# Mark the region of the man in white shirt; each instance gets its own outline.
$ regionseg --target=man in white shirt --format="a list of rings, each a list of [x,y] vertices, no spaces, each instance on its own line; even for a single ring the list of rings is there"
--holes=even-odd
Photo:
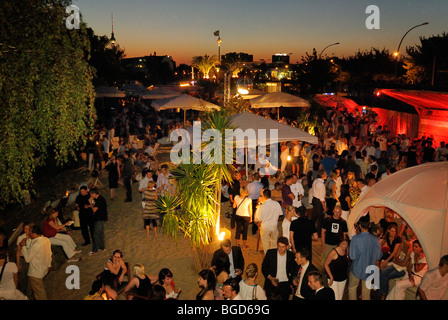
[[[372,155],[373,157],[375,154],[375,148],[372,144],[372,143],[371,139],[368,139],[366,145],[361,149],[361,153],[364,149],[366,152],[366,159],[370,156]]]
[[[427,271],[423,277],[419,286],[418,291],[422,300],[447,300],[448,298],[447,290],[448,284],[448,255],[444,255],[446,256],[441,257],[438,267],[434,269]]]
[[[248,193],[249,191],[248,197],[252,199],[252,210],[253,208],[252,216],[252,220],[255,221],[255,219],[254,219],[257,202],[261,194],[261,192],[263,188],[263,183],[259,180],[261,180],[259,173],[255,173],[254,175],[253,173],[253,180],[247,185]],[[252,234],[256,234],[257,230],[257,225],[253,224],[252,230]]]
[[[362,199],[360,198],[371,188],[368,185],[366,180],[364,179],[357,179],[358,187],[361,191],[361,192],[358,199]]]
[[[313,194],[312,202],[313,208],[311,220],[316,224],[316,228],[319,236],[320,234],[322,221],[324,217],[327,210],[325,195],[326,196],[325,180],[327,179],[327,174],[325,169],[320,169],[317,174],[317,179],[313,181],[312,188],[312,196]]]
[[[314,293],[313,289],[309,286],[308,281],[308,274],[313,271],[317,271],[317,269],[309,260],[312,253],[306,248],[299,248],[295,254],[295,260],[298,266],[298,271],[296,276],[293,281],[294,286],[297,288],[293,297],[293,300],[310,300]]]
[[[290,187],[290,188],[292,192],[295,197],[292,204],[295,208],[300,208],[298,207],[302,206],[302,198],[304,195],[304,189],[300,179],[299,181],[297,174],[293,174],[292,177],[293,179],[292,184]]]
[[[237,279],[229,278],[224,282],[223,287],[223,294],[225,299],[228,300],[242,300],[241,296],[239,294],[239,282]]]
[[[447,147],[445,142],[443,140],[441,143],[440,141],[440,146],[437,148],[436,153],[435,161],[448,161],[448,147]]]
[[[296,266],[294,262],[294,254],[288,250],[289,240],[285,237],[279,237],[277,241],[277,249],[271,249],[267,251],[262,263],[262,272],[265,279],[264,288],[268,299],[278,296],[283,300],[288,300],[291,293],[291,289],[292,279],[296,271]]]
[[[109,158],[110,146],[110,142],[108,139],[106,134],[105,134],[101,137],[103,138],[102,145],[102,151],[103,159],[105,163],[107,162]]]
[[[42,231],[40,227],[36,225],[34,225],[31,230],[31,235],[30,233],[31,242],[24,239],[20,242],[21,249],[26,262],[29,263],[28,276],[29,282],[35,298],[37,300],[47,300],[47,297],[43,282],[43,279],[47,274],[51,266],[52,257],[51,244],[50,240],[42,235]]]
[[[260,229],[260,236],[264,252],[265,252],[266,254],[267,250],[276,248],[276,245],[278,237],[278,224],[279,216],[282,216],[283,214],[282,208],[278,202],[271,199],[271,192],[268,188],[264,189],[262,194],[261,199],[262,204],[257,206],[257,209],[254,220],[258,225]]]
[[[143,192],[148,186],[148,182],[153,181],[154,181],[152,177],[153,176],[153,172],[149,169],[144,169],[143,174],[143,178],[140,180],[139,185],[139,192],[142,193],[142,199],[144,196],[143,197]]]

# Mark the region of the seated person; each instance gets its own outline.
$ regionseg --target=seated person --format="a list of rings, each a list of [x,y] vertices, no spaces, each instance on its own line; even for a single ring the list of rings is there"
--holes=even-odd
[[[178,299],[179,293],[180,295],[181,290],[175,291],[175,284],[173,280],[173,274],[168,268],[165,268],[161,269],[158,276],[158,280],[157,284],[162,286],[165,290],[166,294],[166,299]]]
[[[84,300],[104,300],[103,296],[102,296],[104,289],[104,287],[101,281],[102,280],[95,280],[92,284],[92,288],[88,295],[84,297],[83,301]]]
[[[49,239],[52,245],[60,245],[63,249],[70,262],[74,262],[79,261],[79,258],[75,258],[74,255],[82,251],[76,249],[76,245],[71,236],[65,233],[67,231],[66,227],[70,225],[73,222],[68,222],[61,224],[58,218],[59,210],[50,207],[47,211],[47,216],[43,224],[43,235]]]
[[[134,269],[134,276],[129,282],[124,289],[124,293],[128,296],[128,300],[134,300],[146,298],[150,299],[149,298],[152,293],[153,286],[152,284],[157,281],[157,277],[146,275],[145,271],[145,267],[141,264],[135,264]]]
[[[103,272],[101,274],[100,279],[104,285],[104,289],[107,294],[108,298],[115,300],[117,299],[119,290],[123,288],[128,283],[124,281],[124,277],[127,272],[127,268],[124,262],[122,252],[119,250],[115,250],[110,258],[106,261]]]

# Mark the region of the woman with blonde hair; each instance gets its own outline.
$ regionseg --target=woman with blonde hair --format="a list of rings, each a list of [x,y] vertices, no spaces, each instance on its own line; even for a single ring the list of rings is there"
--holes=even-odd
[[[258,268],[255,263],[251,263],[246,267],[245,274],[246,275],[245,279],[241,280],[239,284],[240,288],[239,294],[243,300],[267,300],[267,298],[264,290],[261,286],[256,283],[256,281],[258,274]]]
[[[292,221],[298,218],[295,207],[294,207],[290,205],[286,207],[285,212],[285,218],[283,219],[282,226],[282,235],[287,238],[289,239],[290,231],[290,226]],[[292,248],[291,243],[289,243],[289,247]]]
[[[134,300],[146,298],[150,299],[150,295],[152,290],[152,283],[158,280],[156,277],[150,277],[146,275],[145,269],[144,265],[140,264],[134,264],[134,276],[124,289],[124,292],[127,296],[128,300]]]
[[[233,207],[236,208],[236,213],[235,217],[236,227],[235,237],[236,241],[236,245],[239,246],[239,241],[242,236],[243,246],[244,249],[248,248],[247,241],[248,227],[252,220],[252,199],[248,195],[249,193],[247,187],[240,187],[240,195],[237,195],[234,200]]]

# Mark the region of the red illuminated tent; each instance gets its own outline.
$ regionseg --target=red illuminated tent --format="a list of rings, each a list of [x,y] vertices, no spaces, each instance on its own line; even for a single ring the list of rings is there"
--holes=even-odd
[[[341,109],[339,108],[344,108],[350,111],[352,113],[355,109],[359,111],[361,107],[354,101],[350,99],[337,95],[332,95],[319,94],[315,95],[314,100],[315,101],[321,105],[327,107],[331,107]]]
[[[376,91],[376,96],[386,95],[392,98],[403,102],[414,107],[419,117],[418,136],[433,136],[435,141],[448,141],[448,93],[444,92],[421,91],[413,90],[382,89]]]

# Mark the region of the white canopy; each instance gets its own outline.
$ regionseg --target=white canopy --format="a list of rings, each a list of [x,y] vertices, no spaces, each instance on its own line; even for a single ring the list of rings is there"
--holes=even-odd
[[[366,215],[371,207],[387,207],[399,214],[415,233],[420,242],[425,253],[429,268],[436,268],[442,256],[448,254],[448,183],[448,162],[436,162],[423,164],[401,170],[381,180],[370,188],[358,201],[352,210],[348,219],[349,232],[353,233],[354,225],[362,215]]]
[[[181,95],[181,92],[176,90],[170,89],[163,87],[155,87],[155,88],[142,95],[143,100],[144,99],[151,99],[153,100],[170,98],[175,97]]]
[[[299,107],[306,108],[310,106],[308,101],[300,97],[290,94],[282,92],[275,92],[271,93],[267,93],[263,95],[249,100],[252,108],[277,108],[277,118],[280,119],[280,107]]]
[[[120,90],[119,90],[115,87],[101,86],[99,86],[95,88],[95,92],[96,98],[123,98],[126,96],[124,92]]]
[[[263,95],[256,98],[250,99],[250,103],[252,108],[265,108],[286,107],[303,107],[305,108],[310,106],[308,101],[300,97],[290,94],[283,92],[276,92],[272,93],[267,93]]]

